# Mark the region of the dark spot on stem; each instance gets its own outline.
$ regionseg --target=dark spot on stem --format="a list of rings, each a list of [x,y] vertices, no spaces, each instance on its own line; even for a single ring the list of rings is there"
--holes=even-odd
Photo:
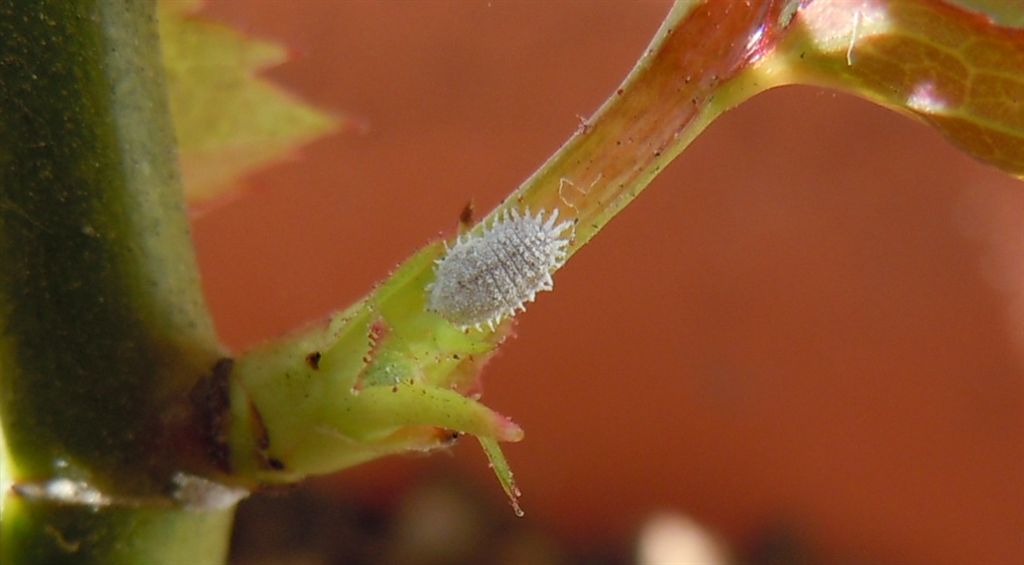
[[[448,429],[441,429],[439,432],[438,439],[440,444],[445,447],[453,446],[459,440],[462,435],[459,431]]]
[[[209,375],[202,378],[195,384],[189,394],[189,401],[192,407],[195,420],[195,425],[206,454],[216,467],[226,472],[231,471],[230,452],[228,444],[228,426],[230,418],[230,392],[229,379],[235,362],[230,358],[221,358],[214,365]]]
[[[257,446],[262,451],[268,450],[270,445],[270,440],[268,432],[259,410],[256,407],[250,399],[248,406],[249,410],[250,428]]]
[[[322,355],[320,351],[315,351],[308,354],[305,359],[310,368],[314,370],[319,370],[319,363],[321,359]]]
[[[249,405],[250,428],[256,445],[256,453],[259,463],[265,468],[276,470],[283,470],[286,466],[281,460],[270,456],[269,449],[271,443],[269,433],[260,413],[254,404],[250,400]]]

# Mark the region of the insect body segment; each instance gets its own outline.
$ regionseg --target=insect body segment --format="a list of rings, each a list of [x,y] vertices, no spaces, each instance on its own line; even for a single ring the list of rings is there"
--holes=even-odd
[[[528,210],[523,215],[515,208],[502,213],[494,223],[480,232],[461,235],[436,264],[434,282],[428,289],[427,309],[437,313],[449,321],[463,328],[489,326],[492,330],[503,318],[514,316],[517,310],[523,311],[527,302],[533,301],[537,292],[551,290],[553,285],[551,273],[564,263],[570,238],[565,232],[571,229],[572,221],[557,222],[558,210],[546,215],[543,210],[532,216]]]

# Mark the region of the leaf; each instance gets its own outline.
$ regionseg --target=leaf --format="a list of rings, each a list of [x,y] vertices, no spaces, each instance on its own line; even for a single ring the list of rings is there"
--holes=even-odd
[[[901,0],[852,2],[844,0],[816,0],[798,11],[790,34],[780,43],[775,55],[784,58],[794,74],[792,82],[816,84],[850,92],[912,115],[932,125],[963,150],[1018,177],[1024,176],[1024,29],[998,26],[988,18],[936,0]]]
[[[171,108],[178,141],[185,192],[190,205],[204,202],[229,190],[240,177],[288,156],[299,147],[335,130],[340,120],[312,107],[260,76],[259,72],[287,61],[287,51],[278,44],[248,38],[225,26],[198,18],[193,14],[202,4],[201,0],[163,0],[160,4],[160,31]]]

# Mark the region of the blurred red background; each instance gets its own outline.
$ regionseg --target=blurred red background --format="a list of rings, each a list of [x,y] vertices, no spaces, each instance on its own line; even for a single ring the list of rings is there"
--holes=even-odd
[[[486,403],[517,420],[527,431],[527,440],[506,450],[523,490],[527,518],[553,534],[580,541],[631,535],[648,513],[669,508],[689,513],[741,545],[776,524],[786,524],[829,558],[842,555],[885,563],[1018,563],[1024,552],[1024,196],[1020,183],[969,159],[925,127],[865,102],[811,88],[787,88],[762,95],[716,122],[617,219],[556,276],[556,292],[542,296],[519,321],[518,334],[485,371]],[[207,296],[225,341],[239,350],[350,304],[428,239],[455,226],[461,207],[472,198],[483,213],[526,178],[619,84],[669,8],[667,2],[441,2],[391,3],[255,0],[215,0],[205,12],[246,32],[285,41],[298,58],[268,74],[308,100],[366,124],[315,143],[294,160],[247,179],[245,197],[196,218],[194,227]],[[475,445],[465,441],[451,457],[389,460],[344,473],[318,486],[384,500],[424,471],[457,473],[503,497]]]

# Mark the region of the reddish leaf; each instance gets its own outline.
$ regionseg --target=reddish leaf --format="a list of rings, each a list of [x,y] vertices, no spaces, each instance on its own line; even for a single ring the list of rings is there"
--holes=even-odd
[[[1016,176],[1024,176],[1024,29],[997,25],[988,15],[973,12],[936,0],[815,0],[799,10],[773,56],[782,58],[793,73],[790,82],[819,84],[847,91],[913,115],[934,126],[965,151]]]

